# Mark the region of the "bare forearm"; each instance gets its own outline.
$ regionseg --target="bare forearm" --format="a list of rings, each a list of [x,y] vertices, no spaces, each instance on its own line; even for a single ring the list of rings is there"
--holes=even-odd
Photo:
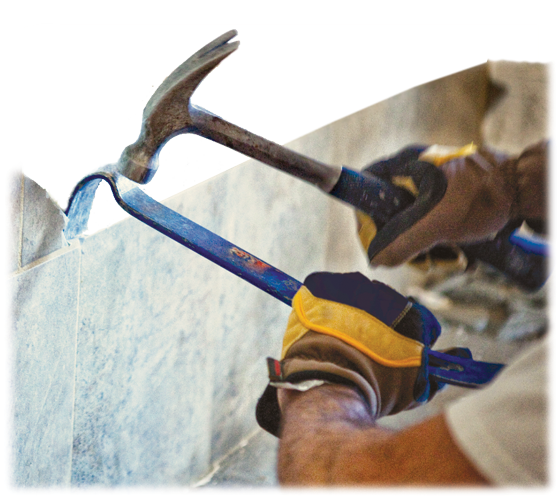
[[[287,485],[335,485],[354,484],[359,477],[360,455],[371,456],[372,450],[363,450],[362,435],[367,429],[370,445],[378,439],[380,451],[383,443],[393,433],[376,426],[362,397],[353,389],[337,385],[325,385],[303,393],[287,390],[279,390],[280,405],[284,408],[278,460],[278,475],[280,483]]]
[[[279,390],[279,402],[283,410],[282,429],[278,457],[278,478],[282,485],[326,486],[331,485],[430,486],[482,486],[488,484],[455,444],[442,415],[436,416],[403,431],[393,432],[375,424],[364,401],[358,393],[347,387],[336,385],[325,385],[303,393],[287,390]]]

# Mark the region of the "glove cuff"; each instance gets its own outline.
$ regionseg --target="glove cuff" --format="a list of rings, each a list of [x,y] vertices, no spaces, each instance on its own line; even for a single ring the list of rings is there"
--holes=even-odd
[[[305,369],[285,376],[282,370],[283,363],[268,357],[267,361],[269,369],[269,377],[271,381],[258,401],[256,408],[256,419],[259,426],[276,437],[280,439],[280,431],[281,411],[278,403],[276,383],[289,383],[296,384],[304,381],[315,380],[325,381],[324,382],[349,386],[357,390],[364,400],[368,405],[372,397],[371,390],[362,384],[358,387],[355,382],[355,376],[361,376],[343,370],[339,367],[327,367],[327,365],[333,366],[335,364],[316,364],[318,365],[306,364]],[[369,394],[369,400],[362,391],[362,387],[367,388]],[[351,378],[345,377],[346,372]],[[375,394],[372,399],[375,401]]]

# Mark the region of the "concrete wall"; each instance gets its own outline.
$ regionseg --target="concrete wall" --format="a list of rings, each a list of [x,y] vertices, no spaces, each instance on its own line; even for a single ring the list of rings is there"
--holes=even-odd
[[[66,218],[37,183],[20,175],[12,184],[12,228],[11,281],[13,293],[13,484],[19,486],[190,486],[209,473],[214,463],[255,431],[254,406],[266,383],[265,356],[277,356],[290,308],[136,220],[130,218],[98,233],[67,242],[61,234]],[[354,231],[353,211],[304,183],[253,161],[249,161],[167,200],[166,205],[300,280],[315,270],[360,271],[403,290],[414,278],[406,269],[370,271]],[[483,139],[489,72],[496,71],[496,65],[483,65],[411,90],[327,126],[291,143],[290,147],[324,162],[359,168],[412,142],[455,144],[480,143]],[[500,121],[500,101],[492,108],[491,120]],[[544,69],[539,65],[530,67],[542,76]]]

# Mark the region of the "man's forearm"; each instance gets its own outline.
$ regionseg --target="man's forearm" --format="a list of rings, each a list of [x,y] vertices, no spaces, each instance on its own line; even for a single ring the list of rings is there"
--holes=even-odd
[[[364,453],[371,456],[371,451],[361,451],[363,439],[363,432],[367,430],[370,439],[378,438],[381,448],[382,441],[393,434],[389,431],[376,427],[365,402],[355,389],[343,386],[327,384],[309,391],[300,393],[294,390],[279,390],[279,399],[283,412],[282,428],[278,461],[278,473],[280,484],[333,485],[354,484],[358,475],[357,469],[360,463],[358,456]],[[350,465],[348,453],[353,458]]]
[[[486,481],[457,447],[452,438],[442,415],[436,416],[406,430],[395,432],[376,425],[362,397],[354,390],[348,387],[328,384],[302,393],[292,390],[279,390],[278,394],[283,416],[281,436],[278,455],[278,478],[282,485],[336,485],[357,486],[361,485],[410,486],[430,485],[434,486],[489,485]]]

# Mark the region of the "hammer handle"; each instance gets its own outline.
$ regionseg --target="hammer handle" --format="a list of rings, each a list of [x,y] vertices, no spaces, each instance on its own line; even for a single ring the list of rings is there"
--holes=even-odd
[[[527,292],[535,292],[543,286],[549,276],[548,255],[534,252],[530,249],[524,248],[512,241],[512,234],[516,228],[507,226],[493,240],[479,243],[460,246],[469,262],[480,261],[486,263],[502,273]]]
[[[334,167],[320,162],[275,143],[239,127],[195,105],[189,104],[189,113],[194,127],[188,131],[211,140],[308,182],[329,193],[339,180],[342,171],[340,167]]]
[[[415,199],[407,191],[371,174],[367,176],[343,167],[334,167],[320,162],[243,129],[202,108],[189,104],[189,112],[193,125],[188,131],[211,140],[253,158],[310,183],[329,194],[368,214],[378,222],[384,224],[394,215],[412,203]]]

